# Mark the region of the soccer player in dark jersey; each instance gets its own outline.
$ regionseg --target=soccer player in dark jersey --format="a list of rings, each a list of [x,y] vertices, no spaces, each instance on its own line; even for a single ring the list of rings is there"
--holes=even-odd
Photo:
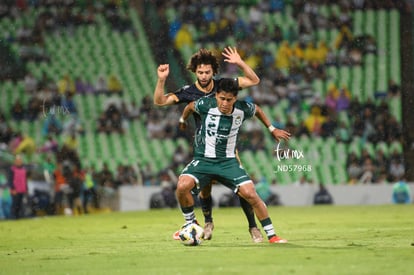
[[[169,64],[160,64],[157,71],[158,78],[154,94],[154,104],[158,106],[168,106],[181,103],[189,103],[201,97],[209,95],[214,95],[217,90],[219,80],[213,77],[218,73],[219,65],[217,57],[210,51],[206,49],[201,49],[192,56],[186,68],[196,75],[196,82],[190,85],[186,85],[174,92],[165,94],[165,83],[169,73]],[[243,71],[243,76],[238,77],[234,80],[239,89],[250,87],[258,84],[260,80],[254,71],[243,61],[235,48],[228,47],[223,50],[224,61],[230,63],[235,64]],[[205,218],[204,235],[204,239],[211,239],[212,233],[214,226],[212,216],[211,184],[201,191],[199,195],[201,207]],[[261,233],[257,226],[252,206],[247,201],[240,197],[240,203],[249,223],[249,232],[254,242],[261,242],[263,238]],[[198,127],[200,120],[198,115],[194,114],[196,125]],[[175,232],[174,237],[179,238]],[[280,131],[276,128],[275,131]]]
[[[230,189],[248,202],[253,208],[265,232],[270,243],[286,243],[287,241],[277,235],[274,228],[265,204],[256,192],[253,182],[236,157],[236,148],[239,130],[245,120],[256,116],[269,130],[275,139],[283,138],[288,139],[289,133],[282,130],[280,136],[273,132],[274,128],[259,106],[245,101],[237,100],[239,88],[232,79],[224,79],[220,81],[218,89],[214,97],[202,97],[194,102],[189,103],[184,109],[182,120],[185,121],[192,112],[200,115],[200,126],[196,131],[193,145],[194,151],[193,159],[182,171],[177,184],[176,194],[186,223],[197,223],[194,207],[194,200],[191,193],[199,191],[210,185],[212,180],[216,180]]]

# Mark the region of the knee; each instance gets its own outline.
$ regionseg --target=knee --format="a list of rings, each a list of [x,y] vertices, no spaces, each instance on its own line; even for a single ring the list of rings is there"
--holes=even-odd
[[[184,183],[179,181],[178,180],[176,191],[177,194],[184,193],[185,193],[187,188],[186,187]]]
[[[242,194],[241,194],[243,198],[251,204],[258,201],[259,199],[260,201],[260,199],[256,193],[254,192],[248,191],[250,192],[246,192]]]
[[[195,186],[195,182],[193,178],[186,176],[181,176],[178,181],[177,186],[176,193],[179,194],[190,192],[193,187]]]
[[[239,195],[247,201],[252,206],[258,203],[261,203],[262,201],[254,189],[248,188],[244,189],[240,189],[239,191]]]

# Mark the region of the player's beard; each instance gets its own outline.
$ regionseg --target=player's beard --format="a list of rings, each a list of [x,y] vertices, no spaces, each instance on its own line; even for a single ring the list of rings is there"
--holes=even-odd
[[[200,79],[197,79],[198,82],[201,87],[204,88],[208,87],[212,81],[212,79],[210,79],[206,82],[205,83],[205,84],[202,83]]]

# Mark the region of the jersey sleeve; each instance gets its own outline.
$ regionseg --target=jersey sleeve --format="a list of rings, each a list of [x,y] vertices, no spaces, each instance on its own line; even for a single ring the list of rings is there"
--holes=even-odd
[[[202,97],[195,101],[195,109],[198,114],[207,113],[210,107],[212,98],[206,97]]]
[[[245,114],[245,119],[247,119],[251,118],[255,115],[256,109],[256,105],[254,103],[243,101],[241,101],[242,106]]]
[[[188,91],[189,85],[187,85],[180,88],[171,94],[176,97],[176,102],[185,103],[191,102],[193,100],[189,99],[187,89]]]
[[[198,99],[194,102],[194,106],[196,113],[200,114],[207,111],[204,110],[208,109],[204,106],[206,106],[206,98],[202,97]]]

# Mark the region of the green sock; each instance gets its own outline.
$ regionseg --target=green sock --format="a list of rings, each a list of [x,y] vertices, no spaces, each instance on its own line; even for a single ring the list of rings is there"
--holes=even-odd
[[[267,218],[260,221],[264,231],[265,231],[268,238],[269,239],[274,236],[276,236],[276,234],[272,223],[270,218]]]
[[[240,204],[243,210],[248,221],[249,227],[250,228],[257,227],[257,226],[253,209],[251,205],[243,198],[239,196]]]
[[[206,198],[200,198],[199,197],[202,210],[205,220],[205,222],[212,222],[212,197],[210,196]]]

